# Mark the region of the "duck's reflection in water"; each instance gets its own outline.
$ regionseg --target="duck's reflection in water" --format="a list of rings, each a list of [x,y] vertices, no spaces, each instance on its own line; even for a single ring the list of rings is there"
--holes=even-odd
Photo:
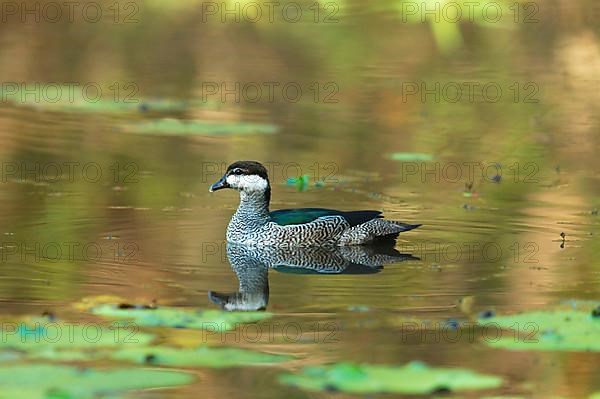
[[[377,273],[382,270],[384,264],[396,263],[413,259],[419,259],[407,254],[401,254],[389,245],[331,247],[290,248],[252,247],[227,243],[227,254],[229,262],[239,281],[239,291],[232,293],[221,293],[209,291],[209,300],[227,310],[244,310],[249,311],[266,309],[269,299],[269,291],[268,274],[270,268],[281,272],[301,274],[370,274]]]

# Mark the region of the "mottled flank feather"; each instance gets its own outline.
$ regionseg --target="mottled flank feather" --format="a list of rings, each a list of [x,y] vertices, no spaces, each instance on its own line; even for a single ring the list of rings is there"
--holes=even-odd
[[[365,223],[349,228],[338,241],[338,245],[357,245],[369,243],[380,237],[396,236],[400,233],[406,231],[419,227],[421,225],[415,225],[405,224],[400,222],[381,219],[373,219]]]

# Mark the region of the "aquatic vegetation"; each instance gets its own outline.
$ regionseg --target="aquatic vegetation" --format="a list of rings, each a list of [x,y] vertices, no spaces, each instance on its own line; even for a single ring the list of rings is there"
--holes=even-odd
[[[82,348],[70,350],[70,349],[43,346],[33,347],[27,349],[27,352],[20,354],[24,360],[45,360],[53,362],[83,362],[104,359],[108,358],[111,351],[109,347],[97,348]]]
[[[281,376],[280,381],[285,384],[311,390],[335,390],[352,393],[383,393],[426,394],[467,390],[488,389],[499,388],[502,384],[502,378],[493,376],[478,374],[470,370],[454,368],[432,368],[420,362],[412,362],[401,367],[393,366],[359,365],[348,363],[341,363],[330,366],[305,368],[301,374],[288,374]]]
[[[407,152],[397,152],[389,155],[390,159],[397,161],[403,161],[407,162],[414,161],[433,161],[434,158],[432,154],[425,153]]]
[[[186,348],[165,346],[165,341],[156,346],[150,345],[156,336],[139,330],[139,326],[152,327],[170,327],[178,330],[171,330],[170,337],[176,332],[184,333],[186,329],[205,329],[213,333],[234,328],[237,323],[258,321],[271,316],[266,312],[245,312],[239,313],[215,311],[187,311],[181,309],[129,304],[110,305],[102,302],[116,297],[87,298],[76,306],[81,307],[83,303],[96,305],[90,309],[93,313],[105,316],[120,318],[130,318],[136,321],[124,320],[113,321],[110,328],[98,323],[68,322],[57,321],[52,318],[30,318],[13,323],[3,322],[5,329],[0,347],[0,364],[11,364],[16,361],[29,360],[59,362],[84,362],[102,360],[130,361],[134,363],[170,366],[209,367],[221,368],[248,365],[268,365],[292,360],[291,356],[258,352],[245,349],[205,346],[204,338],[199,342],[193,337],[176,337],[167,342],[176,343]]]
[[[272,314],[265,312],[230,312],[215,310],[190,310],[172,307],[156,307],[156,308],[123,304],[105,304],[88,309],[91,313],[105,317],[114,318],[123,318],[131,320],[140,326],[147,327],[166,327],[188,329],[196,329],[216,331],[224,331],[234,329],[239,323],[252,323],[270,318]]]
[[[308,188],[310,184],[308,175],[303,175],[301,176],[288,178],[286,184],[290,186],[294,186],[296,187],[298,191],[304,191]]]
[[[264,353],[244,349],[232,348],[218,348],[203,346],[193,350],[188,348],[182,349],[162,346],[158,347],[138,347],[124,348],[113,353],[111,357],[116,360],[129,361],[141,364],[167,366],[190,367],[201,367],[222,368],[249,365],[270,365],[292,360],[291,356]]]
[[[70,399],[107,398],[112,395],[136,389],[173,387],[193,383],[193,376],[184,372],[161,370],[133,369],[120,369],[104,370],[45,364],[36,365],[13,365],[0,367],[0,399]]]
[[[174,348],[176,347],[160,346],[132,346],[110,349],[92,350],[62,350],[54,348],[39,348],[29,351],[25,354],[14,353],[14,358],[18,355],[22,355],[22,359],[33,360],[45,360],[55,362],[81,362],[112,359],[113,360],[130,362],[145,365],[199,368],[197,367],[222,368],[244,366],[271,365],[293,360],[291,356],[267,353],[235,348],[201,346],[194,348]],[[13,354],[13,352],[0,353],[4,357]]]
[[[488,339],[484,341],[491,346],[513,350],[567,351],[587,351],[600,352],[600,317],[594,316],[595,308],[591,310],[562,310],[528,312],[512,315],[494,316],[479,320],[480,325],[487,329],[512,330],[512,332],[504,332],[498,335]]]
[[[244,122],[201,120],[181,120],[167,118],[141,122],[134,124],[128,125],[125,129],[132,132],[142,134],[169,135],[206,135],[210,136],[233,135],[258,134],[272,134],[277,133],[278,129],[275,125],[258,123]]]

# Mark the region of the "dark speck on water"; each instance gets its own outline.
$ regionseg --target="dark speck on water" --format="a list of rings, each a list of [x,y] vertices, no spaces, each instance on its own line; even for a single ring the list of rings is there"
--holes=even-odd
[[[492,310],[487,310],[480,313],[479,318],[484,319],[491,318],[495,316],[495,312]]]
[[[449,319],[446,323],[446,327],[447,325],[450,329],[455,330],[459,328],[460,327],[460,323],[456,320],[454,319]]]
[[[127,309],[148,310],[152,310],[157,308],[155,302],[154,302],[149,305],[132,304],[128,303],[121,303],[117,305],[118,310],[119,309]]]
[[[328,392],[337,392],[339,391],[337,387],[329,384],[324,386],[324,390]]]
[[[42,317],[44,317],[48,319],[50,321],[55,321],[56,319],[56,317],[54,313],[50,311],[47,310],[42,313]]]
[[[442,386],[437,388],[431,393],[434,394],[449,394],[451,393],[451,389],[445,386]]]
[[[156,356],[153,354],[147,354],[144,359],[144,362],[148,364],[152,363],[156,360]]]

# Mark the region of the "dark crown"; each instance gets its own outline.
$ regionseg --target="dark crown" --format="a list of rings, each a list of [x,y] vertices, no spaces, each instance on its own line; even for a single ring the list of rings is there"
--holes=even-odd
[[[229,175],[229,174],[248,175],[258,175],[268,181],[268,176],[267,169],[263,165],[256,161],[238,161],[228,166],[226,174]]]

